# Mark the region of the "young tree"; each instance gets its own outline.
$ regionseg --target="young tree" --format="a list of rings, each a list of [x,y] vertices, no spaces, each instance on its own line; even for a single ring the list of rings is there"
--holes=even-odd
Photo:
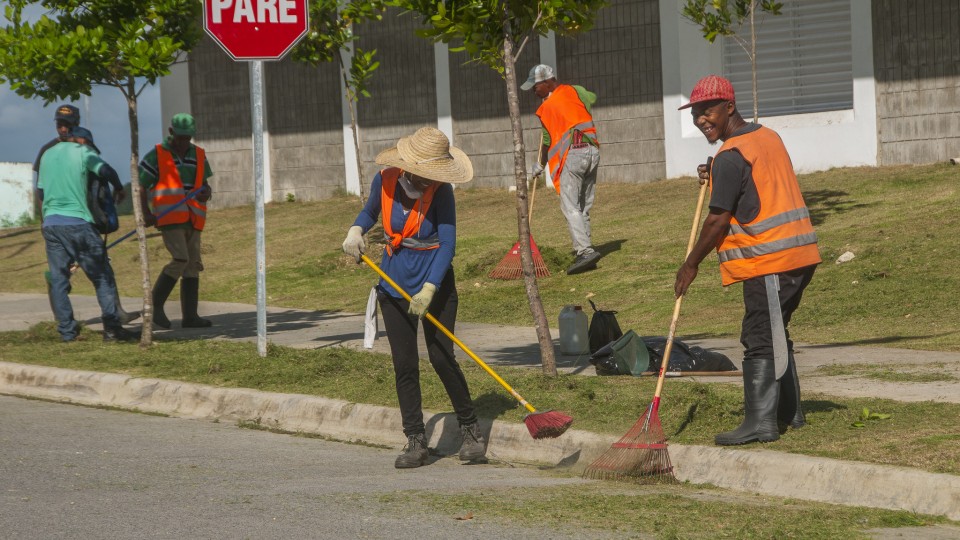
[[[751,65],[753,101],[753,121],[758,122],[758,97],[756,55],[756,12],[758,8],[763,12],[773,15],[780,15],[783,4],[774,0],[709,0],[687,0],[682,11],[683,16],[700,26],[704,37],[709,43],[714,43],[717,36],[723,36],[733,38],[747,55]],[[747,21],[750,35],[749,42],[739,34]]]
[[[346,91],[355,151],[357,170],[360,177],[359,188],[360,205],[366,204],[363,189],[363,173],[355,105],[361,96],[370,97],[367,85],[373,73],[380,65],[375,59],[376,50],[366,52],[356,46],[351,52],[352,42],[357,38],[353,32],[353,25],[361,22],[381,20],[385,5],[381,0],[351,0],[347,2],[340,0],[313,0],[309,2],[310,16],[310,31],[292,52],[292,59],[314,66],[336,60]],[[346,65],[344,55],[352,53],[350,67]]]
[[[544,36],[551,31],[563,35],[588,30],[592,25],[596,11],[607,4],[605,0],[389,0],[387,4],[418,13],[422,17],[425,28],[417,33],[424,37],[446,43],[453,42],[459,46],[450,50],[463,50],[474,60],[489,66],[504,77],[514,145],[514,168],[516,188],[518,226],[524,282],[540,345],[544,373],[554,377],[557,373],[554,349],[547,319],[540,297],[530,244],[525,148],[523,140],[516,70],[516,62],[527,40],[534,36]]]
[[[130,168],[133,204],[139,243],[144,301],[142,347],[152,342],[152,313],[151,284],[137,167],[139,161],[138,98],[145,88],[167,74],[182,52],[189,51],[201,37],[201,2],[189,0],[9,0],[4,13],[10,24],[0,30],[0,81],[8,82],[16,93],[27,98],[39,97],[46,103],[65,98],[76,100],[82,95],[89,95],[93,85],[111,86],[119,90],[127,101],[131,143]],[[35,22],[24,21],[23,8],[39,4],[48,11]]]

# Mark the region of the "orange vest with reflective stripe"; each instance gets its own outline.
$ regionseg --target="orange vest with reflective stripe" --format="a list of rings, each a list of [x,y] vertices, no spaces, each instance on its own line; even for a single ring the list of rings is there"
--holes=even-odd
[[[175,206],[173,210],[158,220],[157,226],[163,226],[190,222],[194,229],[202,231],[205,225],[206,205],[192,198],[185,203],[177,206],[187,195],[172,153],[159,144],[156,147],[158,166],[158,180],[152,191],[153,193],[152,204],[157,215]],[[203,149],[195,146],[197,159],[196,176],[193,189],[200,189],[203,185],[204,176],[205,154]]]
[[[573,137],[573,132],[577,130],[591,135],[599,145],[592,117],[579,97],[576,90],[570,85],[558,85],[541,105],[536,112],[551,139],[551,144],[548,151],[548,163],[556,192],[560,193],[560,174],[563,168]]]
[[[752,176],[759,196],[760,208],[758,215],[748,223],[740,223],[733,217],[726,236],[722,239],[717,249],[723,286],[756,277],[783,272],[820,263],[817,241],[808,210],[804,202],[790,158],[778,134],[769,128],[761,127],[755,131],[727,139],[717,153],[733,150],[737,150],[752,167]]]
[[[430,185],[416,201],[413,207],[408,214],[402,232],[398,233],[393,231],[392,220],[392,212],[394,205],[394,196],[398,188],[399,178],[403,171],[398,168],[389,168],[381,171],[382,188],[381,201],[382,223],[385,237],[388,242],[386,248],[389,255],[393,255],[393,250],[400,247],[403,242],[405,247],[424,250],[435,249],[439,247],[438,243],[430,245],[411,245],[402,241],[407,238],[412,238],[418,234],[422,223],[431,204],[439,184],[431,181]]]

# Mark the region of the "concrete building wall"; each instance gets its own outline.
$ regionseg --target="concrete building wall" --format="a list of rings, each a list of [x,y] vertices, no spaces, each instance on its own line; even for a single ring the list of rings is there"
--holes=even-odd
[[[880,164],[915,164],[943,161],[960,156],[960,3],[956,0],[917,0],[909,2],[898,0],[876,0],[872,2],[875,66],[877,85],[877,98]]]
[[[570,38],[557,37],[558,80],[580,85],[599,94],[594,114],[602,149],[598,182],[647,182],[666,177],[664,144],[659,9],[658,0],[613,0],[607,8],[600,11],[594,28],[588,33]]]
[[[34,207],[33,172],[31,163],[22,163],[0,162],[0,200],[5,201],[0,207],[0,229],[10,227],[22,226],[32,218],[39,217],[34,215]]]

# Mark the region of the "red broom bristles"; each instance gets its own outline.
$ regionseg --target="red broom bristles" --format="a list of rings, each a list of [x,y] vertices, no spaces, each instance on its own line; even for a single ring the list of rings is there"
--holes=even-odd
[[[573,418],[563,413],[551,410],[551,411],[532,413],[525,416],[524,421],[533,439],[554,438],[559,437],[569,428],[573,421]]]
[[[642,483],[676,483],[667,447],[666,440],[655,404],[651,403],[647,411],[627,433],[609,449],[584,470],[583,476],[587,478],[614,480],[634,479]]]

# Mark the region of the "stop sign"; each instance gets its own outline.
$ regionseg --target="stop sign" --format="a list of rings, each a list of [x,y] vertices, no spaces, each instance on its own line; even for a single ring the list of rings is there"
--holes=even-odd
[[[308,32],[308,17],[307,0],[204,0],[204,29],[234,60],[276,60],[281,58]]]

